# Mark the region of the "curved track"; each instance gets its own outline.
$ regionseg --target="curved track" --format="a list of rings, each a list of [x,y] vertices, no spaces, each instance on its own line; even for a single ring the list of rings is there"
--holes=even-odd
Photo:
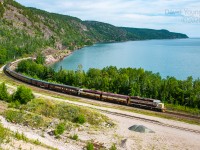
[[[181,130],[192,132],[200,134],[200,131],[186,128],[182,127],[175,126],[173,125],[167,124],[157,121],[149,119],[138,117],[134,116],[121,113],[119,113],[97,109],[100,111],[105,113],[119,116],[133,119],[138,119],[143,121],[148,122],[159,125],[167,127],[169,127]],[[189,114],[184,114],[173,112],[168,111],[164,113],[160,112],[154,112],[156,113],[160,113],[165,114],[169,116],[172,116],[176,118],[185,118],[191,120],[199,121],[200,123],[200,117],[196,116],[188,115]],[[113,106],[112,108],[121,108],[138,109],[136,108],[132,108],[128,106],[124,106],[115,104],[109,104]],[[11,76],[5,71],[5,74],[10,77],[16,80],[15,78]],[[50,91],[50,90],[42,88],[43,90]],[[61,94],[60,92],[57,92],[53,91],[53,92]],[[41,88],[41,87],[33,86],[38,88],[42,89]],[[100,101],[98,101],[98,103],[103,103]],[[18,79],[17,80],[21,82],[23,82]],[[62,95],[66,95],[67,94],[63,94],[62,92]],[[76,97],[78,96],[74,96],[72,97]],[[34,85],[30,85],[32,86]],[[96,100],[95,102],[97,102]]]

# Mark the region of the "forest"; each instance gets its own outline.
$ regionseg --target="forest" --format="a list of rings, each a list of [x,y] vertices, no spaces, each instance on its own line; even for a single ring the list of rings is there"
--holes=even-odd
[[[69,70],[65,70],[61,68],[57,72],[50,67],[43,65],[44,61],[43,57],[37,57],[36,61],[30,60],[24,60],[19,63],[16,71],[17,71],[26,75],[34,78],[51,82],[64,84],[78,87],[99,90],[103,91],[134,96],[138,96],[150,98],[159,99],[163,102],[169,104],[191,107],[190,108],[200,109],[200,79],[195,79],[195,80],[191,77],[189,77],[185,80],[179,80],[173,77],[162,78],[159,73],[153,73],[150,71],[146,71],[141,68],[137,69],[133,68],[122,68],[118,69],[117,67],[113,66],[106,67],[102,69],[91,68],[86,72],[82,70],[82,66],[79,64],[77,71]]]

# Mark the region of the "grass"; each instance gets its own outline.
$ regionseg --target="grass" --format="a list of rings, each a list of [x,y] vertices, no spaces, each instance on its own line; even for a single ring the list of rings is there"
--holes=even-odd
[[[200,110],[197,108],[192,108],[178,105],[166,104],[164,105],[169,109],[167,110],[172,110],[173,111],[185,113],[193,115],[200,116]]]
[[[105,122],[109,122],[110,124],[110,119],[107,117],[91,109],[73,105],[72,104],[68,104],[64,102],[59,102],[46,100],[40,99],[34,99],[22,107],[22,110],[26,111],[40,115],[47,117],[53,118],[57,118],[61,120],[68,121],[75,123],[82,124],[86,122],[87,122],[92,125],[97,126],[98,126]]]
[[[9,137],[10,133],[8,129],[4,128],[0,122],[0,145],[9,139]]]
[[[3,113],[4,117],[8,120],[7,121],[14,123],[21,124],[21,125],[30,126],[36,128],[45,127],[50,123],[51,119],[45,117],[37,114],[27,112],[22,110],[13,109],[9,109],[7,110]]]

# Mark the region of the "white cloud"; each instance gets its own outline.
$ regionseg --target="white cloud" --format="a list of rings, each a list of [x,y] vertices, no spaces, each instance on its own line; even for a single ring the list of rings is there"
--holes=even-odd
[[[37,7],[35,8],[43,9],[47,11],[69,15],[77,17],[83,20],[95,20],[110,23],[114,25],[120,26],[139,27],[144,28],[167,29],[172,31],[185,33],[191,36],[200,36],[200,28],[199,30],[200,20],[200,12],[198,17],[199,21],[195,23],[188,23],[181,21],[182,17],[180,15],[166,15],[164,11],[169,10],[170,12],[177,11],[182,11],[182,15],[185,8],[191,11],[196,11],[196,10],[200,11],[200,2],[197,0],[175,0],[177,1],[171,0],[148,0],[150,1],[142,0],[106,0],[108,1],[100,0],[94,0],[96,1],[88,0],[75,0],[77,1],[69,0],[47,0],[42,1],[36,0],[28,0],[30,1],[16,0],[26,6]]]

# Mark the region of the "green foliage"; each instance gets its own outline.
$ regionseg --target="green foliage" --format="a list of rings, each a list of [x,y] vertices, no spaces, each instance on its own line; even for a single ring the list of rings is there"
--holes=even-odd
[[[18,101],[22,104],[26,104],[28,102],[32,99],[34,98],[34,94],[33,96],[32,90],[22,85],[23,86],[20,86],[18,87],[16,92],[14,93],[13,97],[13,101]]]
[[[83,114],[80,114],[76,119],[75,117],[75,122],[80,124],[84,124],[86,121],[86,120]]]
[[[63,134],[65,130],[65,123],[59,123],[56,127],[55,131],[54,129],[54,134],[57,136]]]
[[[114,143],[109,150],[117,150],[116,145]]]
[[[14,101],[8,104],[8,108],[14,108],[19,109],[21,105],[19,101]]]
[[[3,144],[8,137],[9,136],[9,132],[8,129],[4,128],[0,122],[0,145]]]
[[[2,83],[1,85],[0,83],[0,100],[8,101],[9,100],[9,96],[6,85],[4,84],[6,83]]]
[[[45,57],[42,55],[44,54],[38,53],[35,61],[37,64],[44,64],[45,62]]]
[[[74,140],[78,140],[78,136],[79,135],[75,134],[72,136],[69,137]]]
[[[48,125],[50,120],[40,115],[32,113],[29,113],[24,111],[20,111],[13,109],[9,109],[5,111],[3,115],[4,115],[6,119],[10,122],[21,124],[28,126],[39,128],[40,127],[44,127]]]
[[[88,141],[86,148],[88,150],[94,150],[94,146],[93,143],[89,142]]]
[[[109,120],[109,119],[103,115],[99,113],[92,111],[89,109],[82,108],[72,105],[64,103],[56,103],[51,101],[40,99],[34,99],[25,105],[21,108],[22,110],[27,111],[48,117],[53,118],[57,118],[61,120],[63,120],[67,122],[73,122],[80,116],[85,116],[83,117],[79,117],[81,118],[80,121],[81,123],[85,121],[86,121],[92,125],[100,125],[104,122],[110,121]],[[66,130],[70,130],[71,129],[71,125],[72,124],[68,123],[66,125]]]
[[[14,137],[18,140],[22,140],[28,142],[28,138],[22,133],[21,135],[19,132],[16,132],[14,135]]]
[[[200,113],[200,109],[196,108],[191,108],[187,106],[176,105],[170,104],[165,104],[165,106],[166,106],[168,110],[177,111],[187,113],[189,113],[193,115],[199,115]]]
[[[0,18],[2,18],[5,11],[5,9],[3,5],[4,4],[0,2]]]
[[[0,64],[2,64],[7,61],[7,51],[4,47],[3,49],[0,45]]]

